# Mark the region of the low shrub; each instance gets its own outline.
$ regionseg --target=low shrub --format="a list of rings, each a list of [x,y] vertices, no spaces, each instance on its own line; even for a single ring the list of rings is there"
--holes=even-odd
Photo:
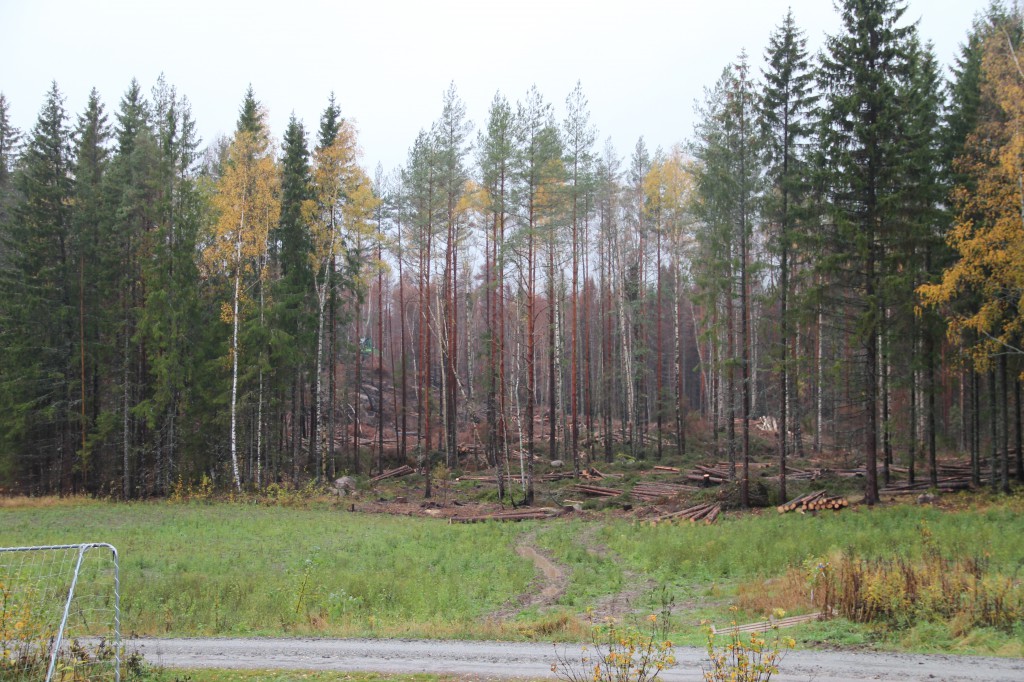
[[[550,668],[559,678],[571,682],[651,682],[657,679],[662,671],[675,665],[676,661],[670,640],[659,641],[659,617],[654,614],[647,617],[644,625],[625,625],[610,617],[592,626],[590,644],[583,647],[579,655],[569,655],[564,648],[560,654],[556,647],[556,661]]]
[[[973,627],[994,627],[1008,632],[1024,620],[1024,585],[1017,579],[992,572],[985,557],[951,558],[944,556],[934,541],[926,524],[921,523],[921,533],[925,540],[925,550],[921,559],[914,561],[904,557],[880,559],[863,559],[846,552],[835,555],[827,561],[818,561],[817,582],[821,585],[815,600],[827,611],[834,609],[837,614],[856,622],[881,624],[894,629],[905,629],[923,621],[947,620],[954,623],[961,633]]]
[[[794,647],[796,642],[792,639],[780,637],[778,626],[772,626],[769,632],[740,633],[737,629],[732,628],[723,633],[718,633],[711,627],[707,627],[707,644],[708,666],[701,666],[705,682],[767,682],[779,672],[779,665],[784,657],[785,651]],[[719,645],[715,639],[721,635],[727,638],[725,645]],[[782,618],[786,613],[781,609],[777,609],[773,615],[777,618]]]

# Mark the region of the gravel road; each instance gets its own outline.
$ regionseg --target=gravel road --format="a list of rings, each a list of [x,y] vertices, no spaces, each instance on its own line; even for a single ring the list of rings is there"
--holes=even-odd
[[[269,639],[134,639],[126,642],[128,649],[142,654],[148,662],[162,667],[185,668],[240,668],[366,671],[389,673],[442,673],[481,678],[554,678],[550,668],[556,657],[556,649],[550,644],[407,640],[327,639]],[[936,682],[1024,682],[1024,660],[954,656],[818,651],[795,651],[787,654],[781,666],[782,673],[772,679],[781,681],[850,682],[877,680]],[[661,675],[666,682],[701,681],[700,663],[704,652],[695,648],[676,648],[679,665]],[[571,655],[575,647],[565,650]]]

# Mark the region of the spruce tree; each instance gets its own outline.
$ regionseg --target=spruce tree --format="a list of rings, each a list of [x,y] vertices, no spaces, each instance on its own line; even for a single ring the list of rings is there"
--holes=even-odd
[[[90,94],[86,110],[79,118],[76,132],[75,177],[75,208],[72,222],[77,263],[77,278],[79,386],[79,407],[81,460],[78,471],[83,483],[89,484],[90,457],[87,451],[87,434],[97,427],[102,404],[103,375],[109,367],[110,348],[108,331],[112,322],[107,304],[116,294],[112,285],[114,264],[111,258],[113,217],[105,180],[109,159],[108,141],[112,133],[97,91],[93,89]]]
[[[20,133],[10,122],[10,110],[9,103],[4,94],[0,91],[0,233],[6,230],[14,200],[15,193],[12,175],[16,159]],[[4,258],[4,249],[0,242],[0,265]]]
[[[116,296],[111,307],[116,310],[115,351],[118,359],[110,373],[115,377],[116,395],[111,401],[109,418],[117,424],[112,444],[119,452],[121,475],[121,495],[126,499],[151,492],[145,488],[154,480],[148,476],[148,424],[135,408],[148,398],[151,389],[145,369],[149,363],[148,349],[139,335],[139,325],[145,306],[146,287],[144,268],[153,256],[153,233],[159,221],[160,176],[160,153],[150,120],[150,104],[145,98],[137,81],[133,80],[120,102],[115,125],[116,148],[107,177],[115,213],[114,241],[111,252],[117,260]]]
[[[308,221],[308,203],[311,199],[310,155],[304,126],[293,114],[284,133],[281,166],[281,216],[278,225],[272,232],[270,243],[279,273],[273,285],[273,327],[277,330],[272,345],[272,364],[279,368],[278,386],[290,405],[287,409],[292,415],[290,442],[280,444],[282,449],[290,453],[294,470],[300,458],[299,438],[300,424],[299,395],[304,389],[304,370],[309,356],[314,352],[315,306],[310,296],[314,286],[310,264],[311,245]]]
[[[16,149],[21,133],[10,123],[10,105],[5,95],[0,91],[0,192],[4,191],[9,186],[16,156]],[[2,200],[2,194],[0,194],[0,200]]]
[[[159,494],[166,494],[176,472],[207,468],[209,461],[205,448],[194,448],[195,442],[203,442],[183,426],[191,422],[204,430],[216,424],[201,407],[193,410],[200,385],[209,380],[201,370],[212,357],[203,354],[209,349],[201,340],[204,329],[216,327],[204,320],[201,310],[200,278],[196,260],[200,231],[208,206],[199,188],[197,176],[198,140],[189,102],[166,83],[162,75],[153,91],[152,126],[157,155],[154,179],[157,221],[153,227],[150,257],[143,261],[141,270],[146,286],[138,323],[141,342],[147,349],[148,374],[144,379],[147,385],[135,410],[147,423],[149,437],[145,447],[154,453],[151,470],[147,472]],[[196,457],[185,458],[190,451]],[[191,439],[193,448],[186,447]]]
[[[797,239],[805,214],[804,205],[809,187],[806,148],[811,132],[810,116],[815,102],[813,75],[806,45],[806,35],[797,26],[790,10],[781,24],[771,35],[765,57],[768,65],[763,72],[764,82],[759,109],[764,145],[764,162],[767,174],[766,181],[771,190],[765,196],[764,216],[770,230],[769,249],[778,260],[779,276],[777,290],[780,329],[777,355],[779,376],[779,420],[780,500],[787,499],[786,470],[790,429],[800,438],[800,417],[791,409],[799,405],[799,397],[794,390],[793,370],[796,366],[796,339],[793,333],[792,307],[794,274],[792,270],[794,255],[791,246]]]
[[[5,388],[0,397],[0,469],[5,469],[20,489],[35,493],[52,493],[68,488],[74,456],[80,442],[71,405],[77,403],[78,374],[74,354],[76,348],[78,312],[75,302],[75,256],[73,250],[71,209],[73,196],[71,137],[60,91],[54,82],[29,137],[14,182],[20,195],[2,237],[4,254],[0,279],[5,295],[0,298],[0,326],[4,331],[4,343],[0,345],[0,372]]]
[[[340,108],[336,102],[335,95],[332,91],[329,96],[327,108],[321,114],[320,126],[318,133],[318,148],[324,149],[330,146],[334,141],[338,135],[343,121]]]
[[[752,401],[751,370],[752,349],[751,344],[751,273],[755,268],[753,249],[754,229],[759,217],[763,180],[761,169],[761,136],[756,124],[756,97],[745,53],[741,53],[740,58],[724,70],[714,91],[710,92],[697,132],[696,155],[702,166],[697,174],[698,212],[704,224],[697,236],[708,259],[698,268],[709,305],[723,304],[725,335],[726,424],[731,477],[736,477],[736,451],[735,414],[738,397],[741,417],[740,445],[742,472],[739,480],[742,503],[749,506],[749,464],[750,454],[749,421]]]
[[[822,186],[827,187],[830,257],[819,260],[823,272],[840,290],[855,293],[855,297],[846,296],[843,305],[851,307],[855,320],[855,341],[859,345],[860,403],[867,473],[865,498],[869,505],[878,501],[877,465],[879,441],[882,431],[879,419],[880,338],[884,330],[885,301],[883,281],[887,243],[898,229],[902,196],[902,122],[905,109],[900,87],[909,70],[908,43],[915,29],[899,25],[907,7],[900,0],[842,0],[842,33],[828,37],[819,72],[819,87],[823,96],[818,133],[820,138]]]

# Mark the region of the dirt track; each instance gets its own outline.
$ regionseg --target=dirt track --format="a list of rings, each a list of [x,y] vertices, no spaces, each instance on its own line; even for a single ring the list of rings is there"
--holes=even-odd
[[[142,653],[147,661],[158,666],[180,668],[200,667],[367,671],[390,673],[444,673],[470,677],[550,679],[554,677],[550,668],[556,657],[556,649],[549,644],[481,642],[390,640],[237,639],[137,639],[127,642],[129,650]],[[783,681],[850,682],[868,680],[998,682],[1024,681],[1024,660],[922,655],[800,651],[789,653],[781,665],[782,674],[772,679]],[[661,676],[666,682],[701,680],[700,665],[705,652],[694,648],[680,648],[676,651],[679,665]],[[575,647],[565,649],[571,657]]]

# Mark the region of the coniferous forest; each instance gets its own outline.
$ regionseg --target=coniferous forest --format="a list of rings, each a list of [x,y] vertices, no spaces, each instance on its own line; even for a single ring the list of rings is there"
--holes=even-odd
[[[1006,491],[1023,479],[1021,385],[1024,355],[1024,16],[997,3],[976,18],[948,75],[898,0],[841,0],[842,28],[813,55],[796,16],[782,16],[763,55],[739,54],[705,90],[687,144],[650,150],[641,138],[624,157],[594,129],[582,85],[567,94],[559,121],[553,103],[534,87],[515,101],[496,94],[485,121],[470,121],[454,83],[410,147],[404,167],[370,172],[360,166],[357,132],[333,95],[312,126],[293,117],[285,130],[269,130],[258,93],[241,82],[239,115],[231,138],[200,141],[187,97],[169,82],[129,83],[118,103],[103,103],[95,89],[83,112],[66,112],[59,84],[52,84],[31,130],[16,130],[0,94],[0,490],[27,494],[90,493],[128,499],[164,495],[179,483],[208,479],[225,490],[328,481],[344,472],[363,474],[406,463],[424,465],[428,497],[433,465],[456,468],[468,457],[497,470],[500,494],[533,503],[535,461],[561,459],[574,471],[618,457],[658,460],[697,451],[728,463],[747,503],[753,425],[770,423],[783,500],[787,467],[824,450],[866,466],[865,499],[872,504],[895,466],[917,480],[937,482],[939,455],[969,462],[974,483]]]

